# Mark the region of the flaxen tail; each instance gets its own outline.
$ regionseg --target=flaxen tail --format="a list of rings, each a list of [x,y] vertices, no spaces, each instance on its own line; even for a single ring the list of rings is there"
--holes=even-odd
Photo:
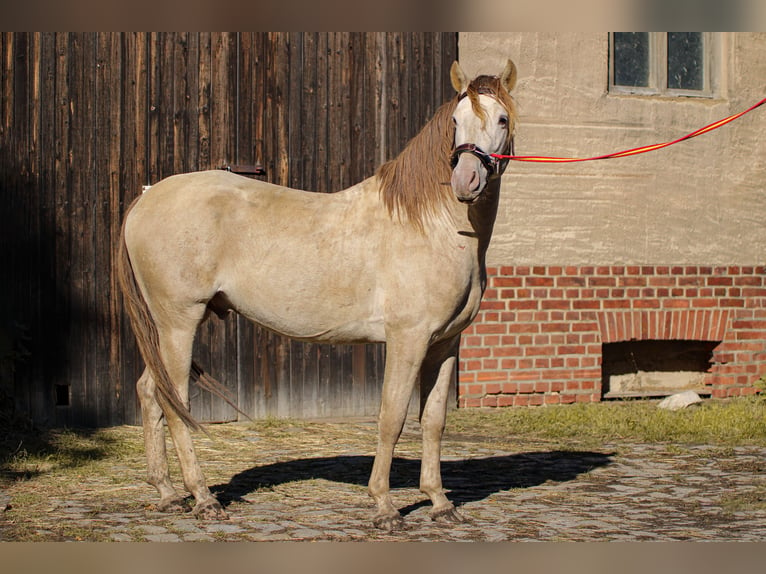
[[[150,311],[136,280],[125,240],[125,224],[128,215],[138,200],[135,200],[128,209],[121,230],[117,268],[119,282],[123,293],[125,304],[141,355],[152,374],[156,385],[157,399],[164,412],[173,411],[191,428],[197,430],[201,428],[181,400],[161,358],[158,332]]]

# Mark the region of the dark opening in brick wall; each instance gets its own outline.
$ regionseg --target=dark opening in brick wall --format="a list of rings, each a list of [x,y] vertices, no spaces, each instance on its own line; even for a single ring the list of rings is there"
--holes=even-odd
[[[604,398],[613,398],[663,396],[687,390],[709,394],[710,390],[705,387],[705,375],[710,369],[715,349],[721,341],[683,340],[635,340],[604,344],[602,350],[602,390]]]

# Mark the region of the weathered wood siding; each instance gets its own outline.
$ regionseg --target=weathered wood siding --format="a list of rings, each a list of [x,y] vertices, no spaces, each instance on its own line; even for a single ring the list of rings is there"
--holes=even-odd
[[[394,156],[451,93],[446,72],[457,51],[457,35],[439,33],[4,33],[0,35],[0,264],[3,271],[0,298],[0,336],[27,348],[32,356],[15,362],[15,372],[4,368],[0,398],[12,398],[18,411],[43,424],[100,426],[140,421],[134,383],[143,367],[123,311],[112,266],[124,210],[143,187],[172,174],[235,164],[263,164],[269,181],[320,192],[336,191],[372,174],[381,162]],[[376,411],[383,372],[383,347],[302,344],[268,333],[235,316],[203,324],[196,344],[195,359],[233,391],[241,409],[253,416],[311,416],[365,414]],[[229,406],[193,388],[192,411],[202,421],[231,420],[238,416]]]

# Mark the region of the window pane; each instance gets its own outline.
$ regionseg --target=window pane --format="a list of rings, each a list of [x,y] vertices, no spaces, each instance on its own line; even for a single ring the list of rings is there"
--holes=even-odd
[[[649,86],[649,33],[613,33],[614,51],[614,84],[622,86],[645,87]]]
[[[704,90],[703,61],[703,44],[702,33],[696,32],[689,33],[673,32],[668,32],[667,37],[668,67],[667,80],[669,89]]]

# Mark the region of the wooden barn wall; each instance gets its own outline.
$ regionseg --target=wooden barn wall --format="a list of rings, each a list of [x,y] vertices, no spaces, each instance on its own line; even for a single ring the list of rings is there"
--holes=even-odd
[[[263,164],[268,181],[321,192],[336,191],[372,174],[381,162],[394,156],[451,93],[446,73],[458,47],[455,33],[1,33],[0,38],[0,265],[3,271],[0,298],[0,402],[40,424],[103,426],[141,421],[134,383],[143,368],[123,311],[112,266],[124,210],[142,188],[172,174],[235,164]],[[300,417],[369,414],[377,409],[383,370],[383,349],[380,345],[344,346],[303,344],[279,337],[234,316],[222,321],[214,319],[201,326],[194,357],[233,392],[241,409],[253,417],[272,415]],[[235,410],[193,387],[192,412],[203,421],[237,419]]]

